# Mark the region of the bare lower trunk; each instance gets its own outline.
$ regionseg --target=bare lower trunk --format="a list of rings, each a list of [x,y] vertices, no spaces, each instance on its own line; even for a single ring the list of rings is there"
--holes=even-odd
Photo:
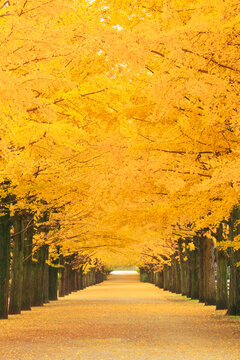
[[[5,215],[0,218],[0,319],[8,319],[8,302],[9,282],[9,277],[10,255],[10,220],[9,215]]]
[[[204,243],[206,239],[204,237],[200,237],[199,240],[199,302],[205,303],[205,284],[204,267],[204,260],[205,262],[204,255]]]
[[[208,305],[215,305],[216,303],[216,297],[215,278],[214,263],[215,259],[214,250],[214,244],[212,239],[210,239],[206,238],[204,244],[204,254],[205,258],[204,261],[205,289],[205,304]]]
[[[49,270],[49,266],[46,260],[48,260],[49,254],[49,250],[47,245],[45,248],[45,258],[43,272],[43,303],[49,303]]]
[[[44,292],[43,286],[44,282],[44,274],[45,254],[45,250],[43,245],[42,247],[38,249],[35,255],[36,261],[33,262],[32,267],[33,265],[32,278],[32,287],[33,291],[32,296],[32,306],[43,306],[43,302],[44,296],[43,292]]]
[[[163,275],[163,289],[165,290],[169,290],[169,266],[166,264],[164,264]]]
[[[17,213],[14,217],[14,233],[15,233],[13,241],[13,249],[12,274],[10,294],[9,314],[20,314],[21,310],[22,302],[22,297],[23,275],[24,243],[24,234],[25,234],[24,230],[23,217],[21,214]]]
[[[182,295],[187,295],[187,279],[186,268],[186,264],[184,260],[183,249],[183,239],[179,239],[178,242],[178,249],[180,261],[180,269],[181,287],[181,291]]]
[[[194,299],[199,299],[199,266],[200,268],[199,259],[199,246],[198,239],[195,238],[194,240],[195,250],[192,251],[192,279],[191,298]]]
[[[216,309],[218,310],[227,309],[228,307],[228,297],[227,276],[227,263],[228,261],[226,252],[222,250],[217,249],[217,284],[216,305]]]
[[[26,235],[24,241],[24,251],[23,272],[23,281],[22,298],[22,302],[21,309],[24,310],[31,310],[31,301],[32,285],[31,281],[32,269],[32,250],[33,228],[33,215],[27,215],[25,221]]]
[[[217,248],[216,254],[217,262],[217,283],[216,304],[216,309],[219,310],[227,309],[228,307],[228,293],[227,274],[227,270],[228,256],[226,251]],[[223,232],[223,223],[220,223],[217,230],[217,239],[218,243],[224,241]]]
[[[57,298],[58,280],[58,269],[57,267],[49,266],[49,300],[55,300],[59,299]]]
[[[64,297],[65,295],[65,275],[64,260],[62,254],[60,257],[60,263],[61,267],[59,269],[59,297]]]
[[[240,259],[240,250],[231,249],[230,266],[230,289],[229,296],[228,315],[240,315],[240,265],[239,267]],[[240,224],[236,222],[240,219],[240,209],[236,206],[231,213],[230,222],[230,227],[229,231],[230,235],[230,240],[233,241],[235,237],[240,234]]]

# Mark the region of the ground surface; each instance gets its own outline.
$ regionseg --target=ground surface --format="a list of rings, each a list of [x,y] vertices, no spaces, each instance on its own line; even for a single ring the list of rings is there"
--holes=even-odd
[[[194,360],[240,360],[240,320],[232,317],[226,317],[222,311],[216,312],[214,307],[206,307],[196,301],[191,301],[181,296],[162,291],[153,285],[139,282],[137,276],[131,275],[112,275],[109,280],[101,284],[70,295],[61,300],[53,302],[41,308],[35,308],[30,312],[24,312],[20,315],[12,316],[7,320],[0,320],[0,360],[6,360],[27,359],[42,360],[46,359],[69,360],[79,359],[84,360],[179,360],[183,359]]]

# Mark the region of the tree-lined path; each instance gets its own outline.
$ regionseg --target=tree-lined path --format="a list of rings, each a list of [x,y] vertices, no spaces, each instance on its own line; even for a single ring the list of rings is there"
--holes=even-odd
[[[23,312],[22,315],[9,316],[9,320],[2,320],[0,331],[0,359],[29,359],[42,360],[47,359],[70,360],[78,359],[85,360],[121,360],[160,360],[190,359],[195,360],[240,360],[240,342],[238,341],[240,332],[240,323],[238,318],[226,317],[224,311],[215,311],[215,307],[202,305],[195,301],[191,301],[182,296],[163,291],[150,284],[139,282],[137,275],[111,275],[108,281],[76,293],[42,307],[33,308],[32,312]]]
[[[110,360],[239,359],[240,273],[240,66],[239,60],[240,28],[240,1],[234,0],[0,0],[0,342],[0,359],[68,360],[73,359]],[[139,268],[142,284],[135,278],[112,277],[102,284],[112,269]]]

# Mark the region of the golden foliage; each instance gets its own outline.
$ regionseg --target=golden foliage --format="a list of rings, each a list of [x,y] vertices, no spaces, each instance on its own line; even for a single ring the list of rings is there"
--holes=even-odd
[[[35,237],[36,246],[43,240],[55,249],[57,244],[63,253],[85,252],[107,258],[108,263],[135,262],[144,247],[149,246],[155,257],[164,249],[168,257],[174,251],[173,240],[204,228],[216,227],[223,219],[227,219],[233,206],[239,202],[239,134],[239,14],[240,4],[231,0],[215,0],[210,3],[206,0],[138,1],[37,1],[0,2],[0,45],[1,49],[0,70],[0,138],[0,183],[9,182],[8,192],[14,195],[17,201],[10,205],[12,213],[17,208],[34,212],[37,220],[48,210],[51,228],[47,238]],[[5,197],[5,190],[0,196]]]

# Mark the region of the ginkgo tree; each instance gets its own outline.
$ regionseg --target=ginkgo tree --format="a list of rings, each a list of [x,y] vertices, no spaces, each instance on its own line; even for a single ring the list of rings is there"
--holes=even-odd
[[[179,292],[210,304],[216,301],[214,274],[215,250],[217,245],[218,275],[217,306],[228,307],[229,313],[238,314],[240,310],[238,287],[239,277],[239,236],[238,232],[239,176],[239,74],[238,63],[239,3],[217,0],[209,4],[206,0],[190,1],[171,0],[159,1],[54,1],[27,1],[1,2],[0,16],[1,76],[0,124],[1,186],[2,208],[0,246],[0,317],[7,317],[10,251],[13,251],[10,308],[11,314],[56,297],[56,284],[59,271],[61,295],[94,281],[94,270],[102,271],[104,262],[109,265],[134,263],[152,274],[150,281],[154,281],[154,272],[164,288]],[[230,300],[226,291],[228,257],[231,263]],[[28,290],[33,282],[39,289]],[[82,280],[84,272],[88,272],[88,280]]]

